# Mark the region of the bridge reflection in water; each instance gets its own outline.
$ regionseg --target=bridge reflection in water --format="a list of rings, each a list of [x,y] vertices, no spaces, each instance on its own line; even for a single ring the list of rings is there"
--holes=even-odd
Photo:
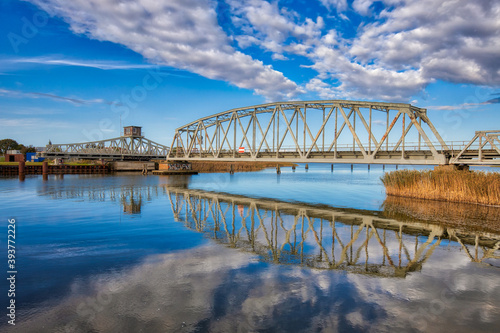
[[[404,277],[410,272],[419,271],[437,247],[448,242],[457,242],[473,262],[486,262],[490,259],[499,259],[500,235],[486,232],[467,232],[460,228],[455,228],[422,222],[404,222],[394,219],[383,217],[384,213],[331,208],[331,207],[257,199],[240,196],[173,187],[167,187],[167,192],[175,219],[191,229],[200,232],[222,244],[258,254],[263,261],[284,264],[298,265],[318,269],[333,269],[362,274],[389,277]]]
[[[170,177],[165,183],[139,186],[130,181],[116,186],[93,186],[83,187],[69,186],[53,182],[49,187],[45,182],[37,193],[56,199],[79,199],[102,202],[111,201],[121,205],[124,213],[136,215],[141,213],[144,205],[158,199],[167,198],[175,219],[191,229],[200,232],[222,244],[258,254],[264,261],[282,264],[289,264],[320,269],[335,269],[370,275],[404,277],[410,272],[419,271],[437,247],[455,243],[471,261],[498,265],[500,257],[500,228],[497,223],[500,218],[500,208],[417,200],[408,200],[392,197],[386,198],[381,211],[370,211],[319,206],[302,203],[257,199],[243,196],[189,189],[189,177]]]

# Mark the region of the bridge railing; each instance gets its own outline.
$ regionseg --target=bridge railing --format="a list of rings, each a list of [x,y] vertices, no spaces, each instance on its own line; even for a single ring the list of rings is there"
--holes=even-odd
[[[46,156],[59,156],[63,155],[70,156],[92,156],[96,155],[109,156],[127,155],[128,156],[155,157],[167,157],[170,148],[142,137],[120,137],[112,139],[89,142],[65,144],[55,144],[47,145],[43,154]]]
[[[389,151],[400,152],[404,149],[406,151],[428,151],[426,145],[421,142],[408,142],[403,145],[394,143],[385,144],[382,151]],[[467,141],[449,141],[447,144],[450,150],[439,149],[440,152],[448,152],[452,155],[466,147],[469,142]],[[337,151],[342,152],[354,152],[359,151],[358,144],[337,144]],[[306,145],[304,149],[303,145],[300,150],[309,150],[310,148],[312,152],[332,152],[333,149],[328,150],[328,147],[320,147],[317,150],[316,146]],[[279,152],[298,152],[298,148],[294,145],[284,145],[280,147]],[[191,154],[206,153],[211,153],[215,150],[195,147],[191,149]],[[235,151],[239,153],[248,153],[252,150],[251,147],[237,147]],[[272,153],[277,151],[261,147],[259,151],[261,153]],[[220,152],[234,152],[233,148],[224,147]],[[477,149],[479,145],[475,144],[470,146],[469,149]],[[436,147],[440,147],[440,142],[432,142]],[[185,150],[179,147],[178,152],[185,152]],[[364,147],[368,147],[368,143],[363,143]],[[175,152],[177,148],[173,148],[173,152]]]

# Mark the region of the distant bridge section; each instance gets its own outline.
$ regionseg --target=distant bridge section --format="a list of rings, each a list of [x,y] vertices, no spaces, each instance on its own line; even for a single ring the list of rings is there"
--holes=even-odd
[[[427,115],[427,110],[409,104],[336,100],[329,101],[311,101],[279,102],[234,109],[199,119],[177,129],[167,159],[172,160],[219,160],[223,161],[250,160],[294,162],[312,162],[361,164],[423,164],[436,165],[469,163],[474,164],[500,164],[500,151],[495,147],[491,137],[479,144],[472,142],[466,147],[466,142],[454,143],[445,143]],[[485,147],[484,142],[491,143],[492,147]]]
[[[79,143],[61,144],[57,144],[47,145],[45,151],[40,156],[52,158],[70,158],[93,159],[122,160],[140,160],[142,161],[156,159],[165,159],[169,151],[169,147],[157,143],[145,138],[141,135],[140,128],[131,126],[131,131],[126,131],[130,128],[125,128],[125,135],[117,138],[97,141]],[[133,133],[132,129],[140,129]]]

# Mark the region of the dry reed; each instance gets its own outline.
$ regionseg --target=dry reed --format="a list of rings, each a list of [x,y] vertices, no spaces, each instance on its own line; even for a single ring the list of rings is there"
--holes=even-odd
[[[425,199],[441,200],[466,203],[470,203],[490,205],[500,205],[500,173],[494,172],[472,171],[446,170],[437,169],[433,171],[429,170],[422,171],[410,170],[401,170],[387,173],[381,178],[386,190],[386,194],[391,195]]]
[[[229,162],[217,161],[191,161],[192,170],[199,172],[204,172],[208,173],[213,172],[229,172],[231,169],[231,164],[234,172],[240,172],[259,171],[268,168],[275,168],[278,164],[274,162],[270,162],[254,161],[250,162],[242,161]],[[290,163],[279,163],[280,167],[287,167],[296,166],[296,164]]]

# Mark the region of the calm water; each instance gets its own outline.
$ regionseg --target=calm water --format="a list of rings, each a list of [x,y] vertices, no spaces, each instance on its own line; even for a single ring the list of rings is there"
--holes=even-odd
[[[78,175],[50,176],[47,182],[39,176],[27,176],[23,183],[16,178],[0,178],[3,261],[7,263],[7,218],[16,219],[16,262],[18,271],[16,285],[16,327],[9,326],[4,312],[0,330],[18,332],[323,332],[351,331],[496,332],[500,326],[500,254],[499,209],[462,205],[392,199],[386,200],[380,180],[382,169],[376,166],[369,172],[363,167],[337,167],[332,174],[329,165],[311,165],[307,172],[301,167],[294,172],[285,168],[278,177],[273,170],[234,174],[203,174],[189,177],[148,176],[121,174],[112,176]],[[6,309],[8,298],[2,296],[2,309]],[[9,289],[2,279],[2,295]]]

